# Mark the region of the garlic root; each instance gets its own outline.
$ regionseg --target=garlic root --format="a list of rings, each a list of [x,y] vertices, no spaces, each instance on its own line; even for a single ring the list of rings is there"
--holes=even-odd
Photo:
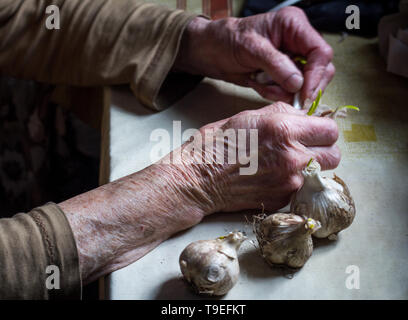
[[[237,251],[242,243],[247,238],[240,232],[233,232],[225,236],[212,240],[201,240],[193,242],[186,247],[181,254],[179,260],[181,271],[184,277],[192,286],[196,293],[214,295],[224,295],[236,284],[239,274],[239,267]]]
[[[320,228],[320,222],[313,219],[304,217],[290,213],[276,213],[266,217],[265,216],[258,216],[254,226],[255,232],[260,248],[261,254],[268,264],[272,266],[279,265],[285,265],[292,268],[299,268],[303,266],[312,254],[313,248],[313,244],[311,234]]]
[[[320,221],[321,225],[320,229],[316,231],[313,235],[318,238],[324,238],[335,239],[338,232],[350,226],[354,219],[355,215],[355,205],[347,185],[336,174],[332,179],[320,176],[320,165],[316,160],[312,160],[311,162],[302,172],[304,179],[304,184],[293,196],[291,202],[290,210],[296,214],[300,215],[304,215]]]

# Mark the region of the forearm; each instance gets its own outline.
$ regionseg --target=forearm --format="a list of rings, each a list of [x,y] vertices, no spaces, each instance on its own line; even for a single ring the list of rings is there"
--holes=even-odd
[[[172,10],[166,7],[137,0],[18,0],[0,0],[0,74],[54,84],[63,84],[79,86],[95,86],[119,84],[130,84],[135,94],[144,104],[157,108],[154,101],[164,80],[169,72],[177,54],[180,39],[186,24],[196,15],[178,10]],[[46,13],[46,8],[51,5],[59,7],[60,23],[59,29],[48,29],[45,22],[51,15]]]
[[[187,168],[175,165],[155,164],[139,172],[120,179],[91,191],[68,200],[60,204],[69,221],[75,237],[78,249],[82,278],[84,283],[90,282],[101,276],[123,267],[139,259],[162,242],[177,232],[190,227],[200,222],[204,215],[214,211],[211,200],[206,193],[202,191],[201,181],[193,177],[192,171]]]

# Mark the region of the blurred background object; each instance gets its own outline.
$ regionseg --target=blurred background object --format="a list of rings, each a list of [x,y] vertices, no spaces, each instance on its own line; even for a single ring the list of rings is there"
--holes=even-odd
[[[149,2],[166,5],[171,8],[186,10],[199,14],[205,15],[214,19],[220,19],[228,16],[245,17],[262,13],[289,5],[297,6],[303,9],[314,27],[320,31],[335,32],[343,32],[368,37],[375,37],[378,33],[378,25],[381,17],[399,12],[399,4],[406,0],[359,0],[355,1],[351,0],[150,0]],[[347,17],[346,8],[350,5],[354,5],[358,7],[360,11],[360,29],[347,29],[345,23]]]
[[[381,17],[389,14],[398,12],[398,7],[400,0],[379,0],[367,1],[361,0],[357,1],[347,0],[336,0],[332,1],[316,0],[306,0],[304,1],[299,1],[294,5],[303,9],[308,17],[312,25],[317,29],[321,31],[334,32],[344,32],[369,37],[373,37],[377,36],[377,27]],[[290,3],[286,1],[270,0],[247,0],[242,12],[244,17],[266,12],[284,3]],[[350,5],[356,5],[360,10],[360,29],[354,29],[350,30],[346,28],[345,22],[348,15],[345,9]]]
[[[397,13],[385,16],[380,21],[378,29],[380,52],[386,61],[387,65],[387,71],[401,76],[408,77],[408,0],[402,0],[400,4],[400,11]]]
[[[100,147],[99,120],[103,102],[99,98],[103,89],[93,88],[72,88],[56,87],[31,81],[23,80],[0,76],[0,204],[1,208],[0,217],[6,217],[11,216],[18,212],[26,212],[49,201],[53,201],[57,203],[98,186],[99,157]]]

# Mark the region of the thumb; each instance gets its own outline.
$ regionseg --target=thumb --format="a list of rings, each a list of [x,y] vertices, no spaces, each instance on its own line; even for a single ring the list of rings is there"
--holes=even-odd
[[[264,43],[256,48],[258,52],[256,55],[258,59],[261,69],[267,73],[273,81],[280,85],[281,87],[289,92],[294,93],[298,92],[302,88],[304,79],[302,73],[288,56],[276,49],[270,42],[270,41],[264,38]]]

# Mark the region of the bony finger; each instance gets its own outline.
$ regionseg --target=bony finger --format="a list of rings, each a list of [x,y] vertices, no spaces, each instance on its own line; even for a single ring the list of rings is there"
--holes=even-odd
[[[330,82],[333,78],[335,73],[335,68],[333,64],[331,62],[327,67],[325,72],[318,86],[315,91],[314,91],[312,96],[314,97],[318,95],[319,90],[322,90],[323,93],[325,89]]]
[[[310,68],[306,70],[304,70],[304,84],[301,90],[301,102],[304,104],[307,99],[312,100],[316,98],[317,93],[319,89],[319,85],[325,74],[326,70],[326,66],[315,66],[317,67]]]
[[[333,54],[330,46],[326,44],[323,49],[319,47],[312,50],[309,54],[307,58],[308,63],[305,66],[304,71],[303,69],[305,79],[304,81],[304,85],[302,89],[302,101],[304,101],[308,98],[314,100],[316,92],[319,88],[319,85],[326,74],[332,66],[330,66]]]
[[[257,47],[257,51],[254,55],[254,58],[259,59],[260,67],[265,73],[266,71],[268,81],[273,81],[280,85],[284,89],[289,92],[294,93],[301,89],[304,81],[303,76],[301,72],[290,58],[285,54],[276,49],[268,39],[264,38],[259,40],[263,43]]]
[[[336,145],[331,145],[333,146],[319,147],[308,147],[308,148],[311,153],[311,158],[313,158],[317,160],[321,166],[322,170],[329,170],[334,169],[339,165],[341,158],[341,152],[338,146]]]
[[[302,88],[304,81],[304,80],[303,76],[297,73],[293,73],[295,74],[292,74],[281,83],[281,86],[290,92],[294,93],[298,91]]]
[[[296,139],[301,143],[306,146],[329,146],[333,144],[337,141],[339,133],[337,124],[334,120],[324,117],[307,116],[301,115],[292,120],[292,124]]]

